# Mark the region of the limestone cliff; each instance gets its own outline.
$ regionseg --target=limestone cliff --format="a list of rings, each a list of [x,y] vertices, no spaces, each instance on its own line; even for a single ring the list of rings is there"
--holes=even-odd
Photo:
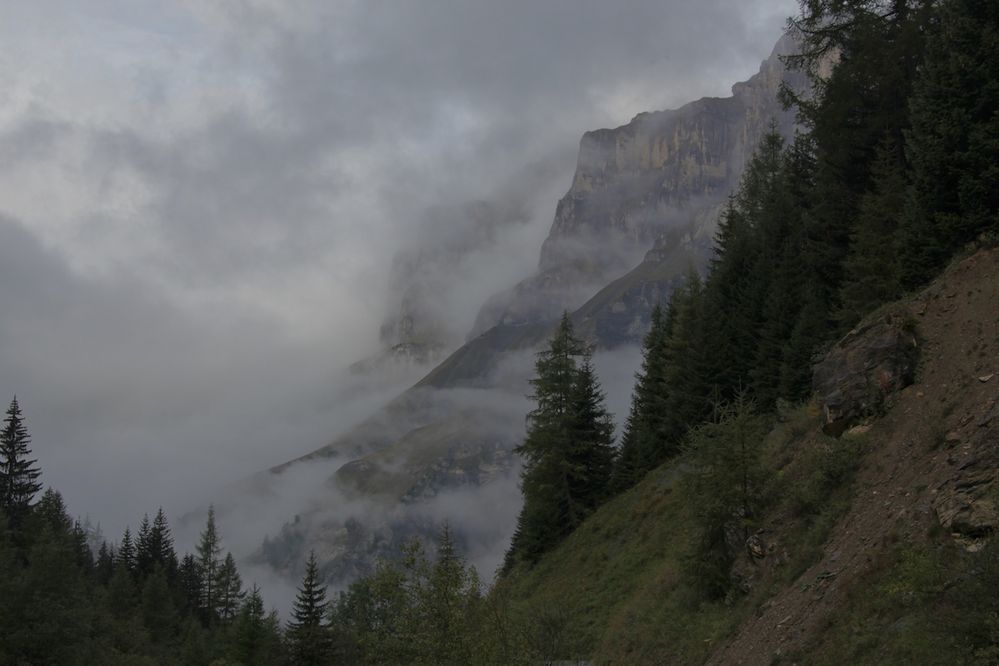
[[[517,324],[554,318],[564,309],[573,310],[599,289],[637,264],[655,241],[670,232],[688,236],[694,255],[706,259],[721,206],[738,182],[745,165],[765,131],[773,124],[788,137],[794,130],[794,113],[783,109],[776,96],[782,82],[799,91],[807,84],[800,73],[786,71],[779,57],[794,49],[794,39],[783,37],[755,76],[733,86],[730,98],[704,98],[675,110],[641,113],[623,127],[586,132],[580,143],[576,172],[571,187],[558,204],[551,230],[541,249],[538,272],[509,291],[494,297],[480,310],[473,336],[497,324]]]

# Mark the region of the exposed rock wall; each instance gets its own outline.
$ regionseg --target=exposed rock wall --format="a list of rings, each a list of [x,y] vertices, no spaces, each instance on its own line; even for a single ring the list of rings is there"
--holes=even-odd
[[[599,288],[634,267],[662,234],[679,231],[690,236],[702,261],[708,257],[720,207],[738,183],[746,163],[772,122],[786,137],[794,133],[794,115],[780,106],[777,93],[783,81],[796,90],[803,90],[806,82],[800,73],[785,71],[779,56],[794,49],[794,40],[784,37],[754,77],[733,86],[731,98],[704,98],[675,110],[640,114],[624,126],[587,132],[581,140],[576,172],[570,189],[559,202],[549,235],[541,249],[538,273],[506,293],[495,296],[480,310],[473,336],[498,323],[512,325],[557,317],[564,309],[574,310]]]

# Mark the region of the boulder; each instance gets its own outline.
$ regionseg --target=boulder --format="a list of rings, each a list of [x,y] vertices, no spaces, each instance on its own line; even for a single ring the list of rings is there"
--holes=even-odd
[[[900,305],[876,312],[838,341],[813,370],[813,386],[823,411],[825,432],[838,436],[858,421],[881,410],[895,393],[912,383],[918,358],[919,347],[909,312]]]

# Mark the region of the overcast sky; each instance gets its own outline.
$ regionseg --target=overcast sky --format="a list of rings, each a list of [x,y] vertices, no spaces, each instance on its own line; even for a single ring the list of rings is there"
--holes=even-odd
[[[558,199],[569,186],[579,137],[585,130],[623,124],[640,111],[674,107],[702,96],[726,96],[732,83],[749,77],[770,52],[794,0],[358,1],[292,0],[0,0],[0,398],[20,397],[46,482],[62,490],[74,514],[89,514],[115,531],[161,504],[175,515],[226,482],[316,448],[395,389],[389,384],[367,394],[345,389],[340,368],[374,351],[387,301],[388,267],[395,252],[443,231],[420,216],[428,207],[519,196],[532,219],[478,261],[455,300],[456,317],[471,321],[478,296],[510,286],[533,268]]]

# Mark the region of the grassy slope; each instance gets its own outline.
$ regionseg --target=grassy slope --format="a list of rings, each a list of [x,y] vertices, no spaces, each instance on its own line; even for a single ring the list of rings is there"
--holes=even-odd
[[[901,393],[893,409],[872,424],[867,434],[834,440],[819,433],[815,406],[801,408],[767,438],[763,455],[773,472],[768,492],[770,508],[761,523],[774,552],[752,569],[750,592],[725,604],[698,604],[683,563],[696,537],[696,521],[675,464],[656,470],[635,488],[606,504],[532,570],[515,570],[496,592],[528,614],[555,611],[564,614],[566,657],[588,658],[597,663],[819,663],[999,663],[988,641],[999,642],[999,604],[992,589],[999,585],[999,546],[990,546],[982,555],[968,554],[939,529],[931,506],[935,485],[959,472],[961,462],[982,455],[981,446],[999,447],[996,422],[983,429],[974,425],[996,405],[999,386],[976,379],[996,370],[999,346],[999,250],[981,252],[954,265],[928,289],[902,303],[912,311],[925,342],[918,382]],[[947,451],[942,436],[956,431],[967,443]]]
[[[532,569],[516,571],[498,590],[524,609],[557,609],[564,612],[572,658],[591,658],[597,663],[702,663],[757,605],[816,558],[819,547],[835,518],[849,507],[849,473],[861,440],[843,441],[835,450],[851,452],[845,467],[841,456],[801,455],[804,450],[825,450],[833,440],[818,433],[818,410],[805,405],[768,436],[763,455],[778,472],[770,481],[771,513],[794,532],[794,538],[783,540],[780,566],[765,572],[755,584],[749,595],[724,602],[701,603],[684,566],[698,534],[695,510],[683,485],[683,464],[669,463],[649,474],[639,485],[602,507],[562,544]],[[844,482],[832,488],[823,475],[831,468],[841,469]],[[792,483],[798,491],[787,491]]]

